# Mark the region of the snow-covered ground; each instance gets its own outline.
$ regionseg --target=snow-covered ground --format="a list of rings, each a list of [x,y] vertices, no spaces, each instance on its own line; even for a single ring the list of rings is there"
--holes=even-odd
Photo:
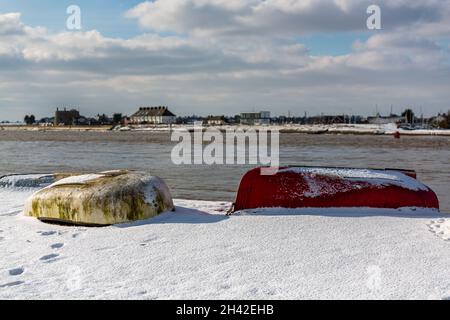
[[[396,124],[340,124],[318,125],[284,124],[282,125],[256,125],[252,126],[244,125],[233,125],[211,126],[221,130],[235,130],[237,129],[246,130],[250,129],[259,130],[263,129],[268,130],[277,130],[281,132],[294,133],[304,133],[311,134],[318,133],[341,134],[355,134],[392,135],[396,132],[410,136],[450,136],[450,129],[421,129],[413,130],[399,129]],[[105,132],[110,130],[111,126],[78,126],[70,127],[60,126],[56,127],[38,126],[19,126],[15,125],[7,126],[0,125],[0,130],[46,131],[84,131]],[[112,130],[117,131],[159,132],[167,132],[170,130],[177,131],[194,130],[194,124],[189,124],[177,125],[175,124],[171,126],[167,125],[141,125],[117,126]],[[206,125],[204,128],[208,128]]]
[[[411,130],[399,129],[396,124],[341,124],[319,125],[284,124],[286,125],[256,125],[252,126],[240,125],[235,126],[231,125],[216,126],[217,129],[224,130],[234,130],[239,129],[246,130],[251,129],[258,130],[262,129],[269,130],[277,130],[281,132],[312,133],[348,134],[367,134],[388,135],[392,135],[397,132],[401,133],[403,135],[428,136],[426,135],[446,136],[450,136],[450,130],[423,129],[417,130]],[[193,130],[195,125],[173,125],[169,127],[168,125],[141,125],[143,126],[121,127],[117,127],[116,130],[123,131],[145,131],[156,132],[172,130],[176,131],[185,130]]]
[[[290,210],[276,209],[243,212],[229,217],[225,214],[230,204],[225,202],[215,202],[176,200],[177,211],[167,213],[150,220],[101,228],[93,228],[50,225],[21,215],[24,200],[36,189],[25,187],[0,186],[0,299],[94,299],[173,299],[257,299],[395,299],[399,298],[450,299],[450,218],[433,211],[353,209],[335,209],[326,211],[317,209]]]

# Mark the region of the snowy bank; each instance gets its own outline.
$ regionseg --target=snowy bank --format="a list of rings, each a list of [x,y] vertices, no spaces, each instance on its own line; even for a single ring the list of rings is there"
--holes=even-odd
[[[203,128],[215,128],[219,130],[234,130],[238,129],[245,130],[251,129],[258,130],[277,130],[282,133],[328,134],[343,134],[366,135],[392,135],[398,131],[401,135],[414,136],[450,136],[450,130],[426,129],[410,130],[400,129],[394,124],[341,124],[319,125],[283,124],[285,125],[253,125],[255,126],[239,125],[207,126]],[[13,131],[38,131],[63,132],[67,131],[72,132],[106,132],[110,131],[119,132],[169,132],[170,130],[177,131],[194,130],[194,125],[188,124],[178,125],[142,125],[118,126],[111,128],[111,126],[72,126],[50,127],[28,126],[0,126],[0,130]]]
[[[0,252],[0,299],[7,299],[198,299],[402,299],[448,299],[450,295],[450,245],[449,218],[433,211],[403,210],[345,209],[322,210],[318,209],[287,210],[283,209],[257,210],[240,212],[230,217],[224,215],[230,203],[183,200],[176,200],[177,211],[164,213],[153,219],[101,228],[72,227],[46,224],[22,214],[24,200],[35,191],[35,186],[0,186]]]
[[[317,134],[334,134],[377,135],[392,135],[398,131],[401,135],[416,136],[426,136],[430,135],[435,136],[450,136],[450,130],[434,130],[429,129],[415,130],[410,130],[400,129],[394,124],[343,124],[321,125],[311,125],[289,124],[284,125],[253,125],[255,126],[242,125],[205,126],[204,129],[209,128],[214,128],[225,131],[228,130],[247,130],[251,129],[256,130],[276,130],[282,133],[294,133]],[[126,127],[126,131],[157,132],[163,132],[171,130],[176,131],[190,130],[191,131],[195,129],[194,125],[174,125],[170,126],[158,125],[142,125],[140,126],[134,126]],[[116,129],[120,131],[121,127]]]

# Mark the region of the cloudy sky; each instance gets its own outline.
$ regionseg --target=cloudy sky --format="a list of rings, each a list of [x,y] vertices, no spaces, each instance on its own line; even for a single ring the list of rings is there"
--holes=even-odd
[[[84,115],[119,112],[130,115],[140,105],[169,105],[176,114],[233,114],[243,111],[268,110],[281,115],[290,112],[295,115],[328,113],[335,114],[350,113],[366,115],[374,114],[376,109],[383,113],[389,113],[392,105],[394,111],[399,112],[408,106],[427,115],[450,109],[450,0],[161,0],[149,1],[127,0],[39,0],[0,0],[0,120],[17,120],[32,112],[38,117],[50,115],[57,106],[77,106]],[[66,8],[74,3],[81,8],[81,30],[73,31],[66,29]],[[372,4],[380,5],[382,14],[382,30],[367,30],[367,7]]]

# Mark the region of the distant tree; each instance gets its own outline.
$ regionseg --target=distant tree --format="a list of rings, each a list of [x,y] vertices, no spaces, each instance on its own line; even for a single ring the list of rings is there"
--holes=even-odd
[[[120,113],[117,113],[113,114],[113,123],[116,124],[120,124],[122,120],[122,114]]]
[[[439,127],[443,129],[450,129],[450,112],[449,110],[447,114],[443,114],[443,118],[444,120],[439,123]]]
[[[449,110],[446,117],[447,121],[447,127],[445,128],[450,129],[450,110]]]
[[[24,118],[24,120],[25,124],[30,125],[34,124],[36,121],[35,116],[33,115],[26,115]]]
[[[176,120],[176,124],[181,124],[185,123],[185,119],[181,117],[177,117]]]
[[[415,116],[414,111],[410,109],[406,109],[402,114],[402,116],[406,118],[407,122],[408,123],[413,124]]]
[[[106,124],[110,124],[111,122],[107,115],[105,114],[101,114],[103,115],[98,114],[97,116],[99,124],[106,125]]]

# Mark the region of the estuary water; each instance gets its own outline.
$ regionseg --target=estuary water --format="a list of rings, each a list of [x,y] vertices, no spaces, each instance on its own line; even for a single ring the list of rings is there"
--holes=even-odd
[[[165,179],[176,198],[233,201],[241,176],[254,165],[181,165],[174,165],[171,160],[171,152],[176,143],[170,141],[169,132],[52,132],[6,131],[0,131],[0,175],[15,173],[38,173],[99,171],[114,169],[131,169],[145,171]],[[357,135],[312,135],[293,133],[288,133],[280,135],[280,165],[338,166],[413,169],[417,171],[419,179],[433,189],[440,199],[442,211],[450,213],[450,137],[403,137],[397,140],[389,136]]]

